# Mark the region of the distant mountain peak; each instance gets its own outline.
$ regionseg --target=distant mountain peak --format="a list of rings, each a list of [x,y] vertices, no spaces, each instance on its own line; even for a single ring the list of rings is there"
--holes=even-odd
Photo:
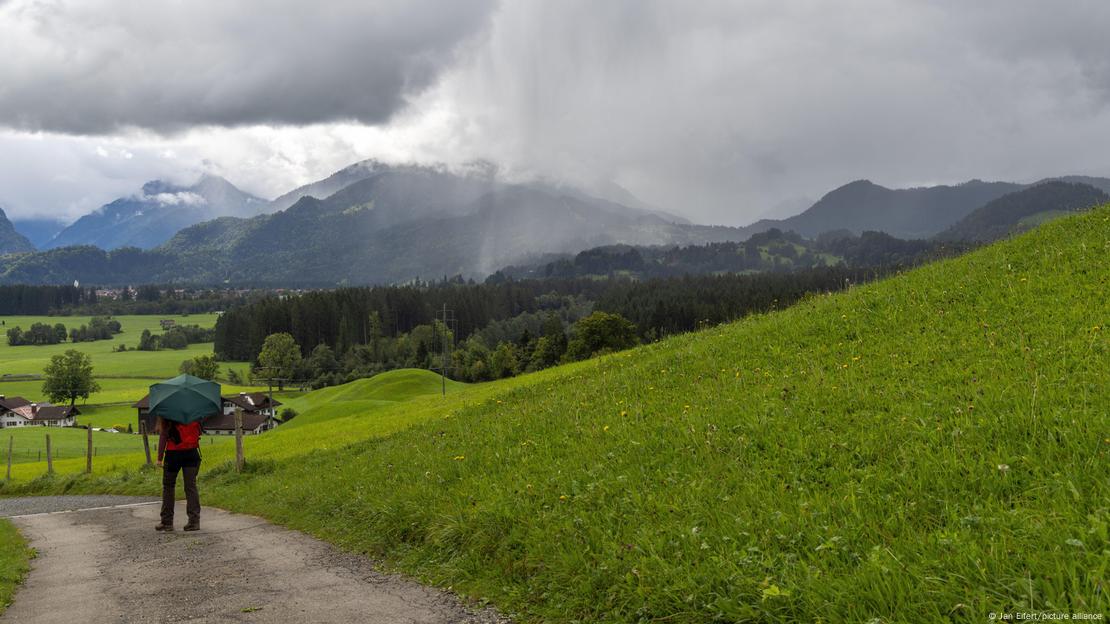
[[[94,245],[108,250],[128,246],[151,248],[162,244],[180,230],[200,222],[225,216],[248,217],[258,214],[267,202],[241,190],[224,178],[211,174],[202,174],[193,185],[186,186],[159,179],[149,181],[142,185],[141,193],[117,199],[87,214],[55,235],[45,247],[52,248],[75,245]]]

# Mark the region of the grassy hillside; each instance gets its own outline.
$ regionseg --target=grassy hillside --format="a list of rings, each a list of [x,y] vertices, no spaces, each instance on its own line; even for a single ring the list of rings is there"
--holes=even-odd
[[[438,374],[423,369],[399,369],[381,373],[371,378],[319,390],[290,401],[286,405],[298,411],[299,415],[289,426],[303,426],[345,416],[367,415],[381,408],[386,407],[421,396],[441,394],[443,389],[442,380]],[[466,384],[448,380],[445,385],[447,393],[453,393],[465,388]]]
[[[962,256],[836,295],[812,298],[790,309],[571,366],[405,402],[306,426],[286,428],[249,440],[250,472],[238,477],[228,469],[226,448],[205,455],[205,501],[263,516],[386,560],[388,564],[534,619],[557,621],[984,621],[988,612],[1038,611],[1103,612],[1109,609],[1110,545],[1110,298],[1110,206]],[[128,469],[97,477],[37,479],[36,466],[26,464],[0,493],[62,491],[156,492],[156,474]]]

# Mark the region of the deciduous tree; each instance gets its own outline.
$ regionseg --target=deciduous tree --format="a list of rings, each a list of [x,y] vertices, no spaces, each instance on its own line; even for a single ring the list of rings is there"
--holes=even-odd
[[[291,379],[296,368],[302,358],[300,348],[290,334],[284,333],[270,334],[265,340],[258,358],[259,367],[267,369],[265,377],[278,379],[279,390],[283,390],[284,380]]]
[[[45,380],[42,387],[42,392],[52,401],[60,403],[68,401],[71,407],[75,404],[77,398],[87,399],[91,394],[100,390],[100,386],[93,377],[93,369],[90,356],[74,349],[69,349],[65,353],[53,356],[44,370]]]

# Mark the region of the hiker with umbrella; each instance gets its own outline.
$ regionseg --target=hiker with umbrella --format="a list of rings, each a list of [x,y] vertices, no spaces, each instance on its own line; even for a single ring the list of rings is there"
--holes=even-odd
[[[202,420],[220,413],[222,406],[219,384],[188,375],[182,375],[168,381],[152,385],[150,389],[150,414],[157,417],[158,442],[158,464],[163,467],[163,491],[160,523],[155,527],[156,531],[173,532],[175,492],[178,473],[182,473],[187,504],[188,523],[183,527],[186,532],[199,530],[201,509],[196,481],[201,461],[199,446]]]

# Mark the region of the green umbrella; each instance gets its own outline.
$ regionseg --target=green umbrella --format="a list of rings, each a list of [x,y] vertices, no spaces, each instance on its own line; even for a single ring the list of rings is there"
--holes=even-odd
[[[149,413],[153,416],[159,416],[165,419],[182,423],[188,423],[204,419],[221,413],[222,403],[219,384],[186,374],[150,386],[149,403]]]

